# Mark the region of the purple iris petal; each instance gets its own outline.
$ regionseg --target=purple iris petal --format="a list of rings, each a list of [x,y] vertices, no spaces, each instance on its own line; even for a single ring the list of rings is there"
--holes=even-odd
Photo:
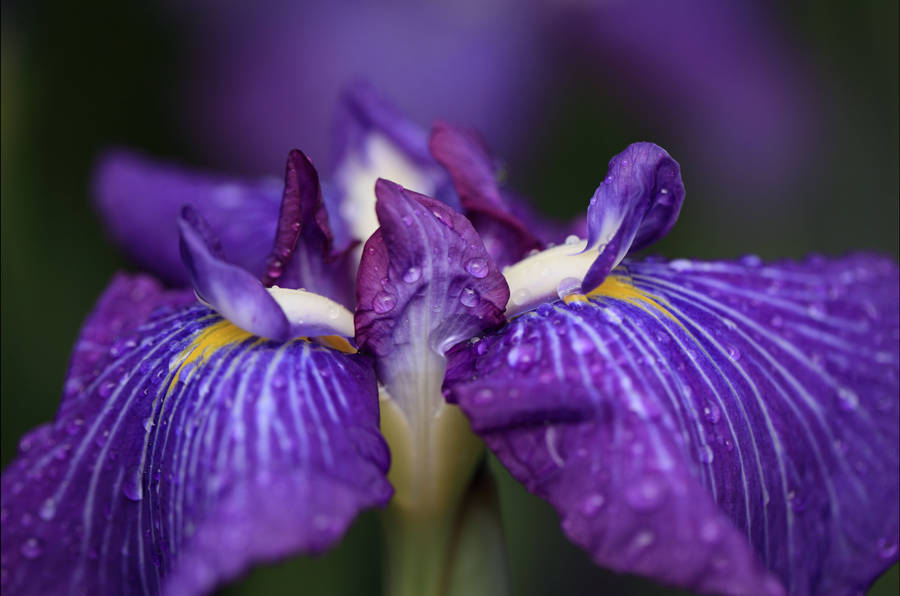
[[[227,263],[223,258],[222,251],[205,221],[191,206],[185,206],[178,221],[181,254],[198,297],[240,328],[260,336],[275,339],[286,339],[291,337],[291,326],[282,309],[257,278],[241,267]]]
[[[146,320],[152,313],[159,314],[196,303],[196,298],[191,290],[171,291],[163,290],[152,278],[142,276],[130,277],[119,273],[112,281],[83,325],[74,347],[65,381],[61,410],[66,409],[70,398],[83,392],[94,374],[99,363],[108,356],[109,352],[116,353],[133,348],[135,340],[124,333],[139,321]]]
[[[429,153],[427,133],[395,108],[366,83],[360,83],[348,88],[341,99],[337,120],[337,140],[330,184],[326,189],[325,200],[331,213],[338,216],[335,235],[339,243],[355,240],[364,242],[378,227],[374,206],[373,188],[378,177],[391,179],[418,192],[434,196],[455,208],[459,206],[458,200],[443,172]]]
[[[87,593],[138,593],[201,594],[245,571],[254,562],[281,558],[299,552],[320,552],[335,543],[360,509],[385,504],[392,491],[385,477],[390,456],[378,432],[377,387],[369,360],[299,340],[279,344],[243,334],[201,305],[172,309],[184,301],[184,292],[166,293],[146,278],[119,278],[112,285],[80,338],[72,366],[79,390],[70,396],[52,424],[41,427],[23,439],[20,455],[2,475],[2,548],[4,592],[20,594],[64,594],[76,588]],[[101,329],[103,316],[116,318],[129,301],[136,305],[131,325],[121,326],[121,335],[91,369],[75,364],[93,352],[92,339],[109,340]],[[146,308],[155,301],[163,308],[146,318]]]
[[[427,134],[407,118],[391,104],[382,98],[369,83],[360,81],[347,88],[341,97],[337,121],[337,144],[335,148],[335,164],[346,159],[346,152],[357,151],[371,133],[375,131],[385,135],[401,149],[407,157],[424,167],[433,167],[434,163],[429,152]]]
[[[857,593],[898,558],[898,375],[900,364],[897,265],[884,258],[860,255],[837,260],[821,259],[765,265],[753,257],[734,262],[632,263],[614,272],[591,302],[554,302],[513,320],[500,332],[450,352],[445,388],[511,472],[533,492],[549,500],[559,510],[566,535],[592,553],[598,564],[703,592],[726,593]]]
[[[587,214],[588,236],[588,248],[600,248],[600,254],[586,275],[582,287],[584,292],[589,292],[601,283],[608,273],[631,251],[640,250],[665,236],[676,222],[685,194],[679,166],[666,151],[652,143],[641,142],[632,144],[610,160],[606,178],[591,198]]]
[[[438,201],[408,190],[386,180],[379,180],[376,185],[376,209],[381,226],[365,245],[357,279],[356,341],[360,347],[368,346],[386,363],[389,356],[404,357],[394,353],[399,346],[415,350],[432,349],[441,354],[457,342],[504,321],[503,312],[510,293],[507,284],[488,254],[477,233],[465,217]],[[427,338],[430,345],[420,345],[420,338]],[[391,366],[385,366],[384,372],[388,373]]]
[[[317,172],[310,160],[300,150],[293,150],[289,155],[286,167],[284,191],[275,240],[263,278],[263,284],[296,289],[302,288],[330,298],[348,307],[353,305],[352,273],[354,269],[351,265],[353,243],[336,254],[332,252],[333,238]]]
[[[179,257],[176,220],[182,205],[192,204],[207,216],[216,235],[222,239],[227,260],[257,274],[263,273],[278,212],[282,186],[275,178],[248,182],[230,178],[212,176],[148,160],[129,152],[113,152],[100,162],[95,175],[94,196],[97,207],[114,239],[138,265],[172,283],[187,285],[188,277]]]
[[[542,243],[511,210],[496,181],[494,161],[475,132],[439,122],[432,129],[429,145],[434,158],[448,171],[467,217],[478,231],[488,251],[498,265],[505,266],[517,261],[531,250],[542,248]]]

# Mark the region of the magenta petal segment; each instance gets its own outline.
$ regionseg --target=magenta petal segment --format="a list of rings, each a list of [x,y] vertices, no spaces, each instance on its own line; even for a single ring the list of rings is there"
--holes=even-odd
[[[286,168],[284,191],[275,239],[262,280],[264,285],[296,289],[302,288],[327,297],[349,307],[353,305],[352,275],[355,271],[351,249],[356,245],[345,246],[340,253],[333,252],[333,237],[329,223],[329,216],[324,203],[318,173],[309,158],[298,150],[292,150],[288,157]]]
[[[432,155],[448,172],[460,199],[464,212],[479,233],[493,259],[502,267],[517,261],[532,250],[542,248],[543,244],[512,211],[507,198],[503,196],[496,181],[494,162],[476,132],[456,127],[442,121],[433,126],[429,144]]]
[[[510,293],[505,280],[487,253],[477,233],[465,217],[444,204],[385,180],[376,183],[376,210],[381,227],[366,243],[359,269],[357,285],[358,308],[355,316],[357,344],[372,349],[381,360],[390,356],[397,350],[433,350],[442,355],[451,345],[504,322],[503,312]]]
[[[588,301],[553,302],[514,319],[504,328],[472,345],[462,344],[449,353],[446,392],[518,480],[558,509],[566,535],[590,552],[597,564],[705,593],[746,594],[857,594],[897,559],[900,441],[898,437],[900,354],[897,265],[885,258],[860,255],[834,260],[819,258],[765,265],[752,256],[735,263],[687,261],[628,263],[616,270]]]
[[[118,277],[100,301],[77,345],[65,402],[55,420],[22,438],[19,457],[3,472],[0,499],[4,593],[30,595],[72,594],[73,588],[91,594],[138,594],[201,595],[245,572],[250,565],[303,553],[320,553],[335,544],[361,509],[385,504],[393,491],[385,478],[390,456],[378,430],[377,386],[370,360],[300,340],[273,343],[240,331],[201,305],[181,307],[183,292],[167,293],[147,278]],[[88,344],[92,339],[108,342],[100,319],[109,315],[113,321],[129,301],[137,307],[129,324],[114,323],[119,333],[102,355]],[[153,315],[144,314],[153,301],[159,304]],[[90,354],[94,366],[84,366]]]
[[[680,167],[665,150],[651,143],[641,142],[632,144],[610,160],[607,176],[591,198],[587,213],[588,249],[599,248],[600,254],[583,280],[582,291],[589,292],[602,283],[607,274],[630,252],[639,250],[663,238],[675,224],[683,202],[685,191],[680,174]]]
[[[277,219],[282,188],[281,182],[276,179],[245,180],[211,175],[151,160],[130,152],[118,151],[109,154],[99,162],[95,173],[93,190],[96,206],[113,238],[139,266],[174,284],[188,286],[189,278],[180,260],[177,221],[182,205],[191,204],[207,217],[217,237],[221,237],[225,258],[259,276],[263,273]]]

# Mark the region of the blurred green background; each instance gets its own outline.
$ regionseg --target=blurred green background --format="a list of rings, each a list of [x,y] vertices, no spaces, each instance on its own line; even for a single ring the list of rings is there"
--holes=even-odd
[[[2,24],[2,298],[2,380],[0,398],[3,466],[11,460],[22,432],[54,416],[69,352],[80,324],[115,269],[130,268],[105,236],[88,198],[91,167],[98,152],[111,145],[125,145],[186,163],[215,169],[222,167],[184,125],[182,106],[189,103],[179,82],[203,73],[188,72],[183,55],[196,45],[192,29],[157,7],[108,1],[77,3],[54,1],[3,4]],[[657,250],[668,256],[731,257],[751,252],[767,257],[799,257],[811,251],[833,254],[864,248],[898,255],[898,5],[897,1],[848,2],[786,2],[774,15],[795,49],[815,71],[818,117],[813,159],[783,180],[744,185],[705,174],[704,161],[685,138],[630,108],[626,100],[605,88],[609,83],[585,75],[591,65],[563,56],[550,56],[554,90],[538,101],[538,117],[529,120],[529,142],[507,160],[510,185],[536,200],[546,212],[565,218],[581,212],[604,172],[607,159],[635,139],[649,139],[667,148],[681,163],[689,195],[678,226]],[[513,482],[497,462],[491,462],[500,484],[515,594],[674,593],[635,578],[619,576],[592,566],[585,555],[563,539],[553,511]],[[295,561],[255,571],[245,582],[225,589],[227,594],[374,594],[380,590],[378,519],[366,513],[338,549],[321,558]],[[896,565],[873,589],[871,594],[897,594],[898,574]],[[274,163],[270,173],[280,173],[281,163]]]

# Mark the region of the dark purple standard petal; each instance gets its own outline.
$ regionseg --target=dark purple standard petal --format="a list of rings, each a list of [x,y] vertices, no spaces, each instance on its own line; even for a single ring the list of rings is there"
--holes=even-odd
[[[543,244],[512,211],[496,182],[494,161],[476,133],[439,121],[433,127],[429,143],[432,155],[449,173],[465,214],[475,227],[492,257],[501,267],[517,261],[533,249],[541,249]]]
[[[186,204],[193,204],[207,217],[213,230],[222,241],[225,255],[228,260],[256,274],[263,273],[279,208],[282,187],[277,178],[251,181],[208,175],[149,160],[132,153],[120,151],[108,154],[97,166],[94,183],[94,198],[98,209],[114,239],[138,265],[174,284],[187,285],[190,278],[181,263],[178,248],[178,232],[176,223],[181,207]]]
[[[319,553],[336,542],[360,509],[387,503],[392,491],[385,477],[390,456],[378,432],[377,386],[370,362],[365,357],[344,354],[306,341],[269,342],[240,331],[204,307],[170,308],[184,299],[183,294],[168,294],[145,278],[117,278],[80,339],[72,369],[94,348],[86,345],[97,334],[101,316],[118,316],[119,306],[134,301],[136,317],[92,369],[78,365],[79,378],[66,384],[80,389],[68,397],[56,420],[23,438],[20,455],[2,475],[2,556],[4,594],[67,594],[73,591],[102,594],[203,594],[246,570],[251,563],[302,553]],[[164,308],[148,318],[141,313],[154,300]]]
[[[457,342],[504,321],[503,312],[510,293],[507,284],[488,254],[479,236],[466,218],[440,202],[405,189],[389,181],[379,180],[376,185],[376,209],[381,226],[365,245],[357,279],[356,339],[359,346],[371,348],[381,361],[387,361],[399,348],[418,350],[432,349],[441,355]],[[420,345],[425,337],[428,345]],[[384,365],[385,373],[391,366]]]
[[[298,150],[293,150],[289,155],[286,170],[284,191],[275,240],[262,281],[267,286],[275,285],[295,289],[302,288],[330,298],[348,307],[353,306],[352,274],[355,270],[352,261],[355,242],[338,253],[332,251],[333,239],[316,169],[308,158]]]
[[[189,271],[192,284],[198,297],[240,328],[260,336],[275,339],[288,339],[291,335],[291,326],[282,309],[257,278],[241,267],[227,263],[223,258],[221,248],[205,221],[191,206],[185,206],[178,220],[181,252],[185,267]]]
[[[317,174],[305,155],[295,149],[290,152],[286,165],[284,189],[280,207],[273,246],[266,261],[266,269],[261,278],[261,282],[267,287],[274,285],[282,278],[286,264],[295,250],[302,228],[304,203],[314,203],[316,198],[320,193]]]
[[[837,260],[821,259],[765,265],[752,256],[737,262],[633,263],[615,271],[589,302],[553,302],[512,320],[501,332],[450,352],[445,387],[500,459],[529,490],[549,500],[561,514],[564,532],[603,565],[703,592],[738,594],[758,593],[827,594],[858,593],[898,558],[898,375],[900,364],[897,265],[884,258],[860,255]]]
[[[587,214],[588,248],[600,248],[600,254],[585,277],[582,291],[589,292],[599,285],[610,271],[631,251],[639,250],[659,240],[669,232],[677,219],[685,194],[678,163],[673,160],[665,150],[651,143],[642,142],[632,144],[610,160],[607,176],[590,201]]]

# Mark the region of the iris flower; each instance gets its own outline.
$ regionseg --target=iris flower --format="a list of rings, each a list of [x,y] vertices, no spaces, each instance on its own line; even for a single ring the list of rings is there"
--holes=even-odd
[[[676,222],[685,193],[678,164],[658,145],[636,142],[614,158],[587,208],[587,239],[572,236],[551,247],[554,232],[497,182],[494,162],[474,133],[439,122],[428,137],[362,88],[345,100],[339,163],[324,190],[313,164],[298,150],[289,155],[282,195],[272,183],[221,180],[115,154],[104,162],[97,183],[101,211],[136,260],[173,283],[189,278],[191,289],[167,289],[147,275],[116,275],[77,338],[57,418],[22,438],[19,456],[2,475],[2,584],[7,594],[202,594],[236,577],[255,563],[333,547],[360,510],[388,505],[386,529],[401,558],[438,545],[411,588],[399,580],[397,593],[440,593],[455,518],[486,445],[525,487],[557,508],[564,533],[603,566],[708,594],[856,594],[898,558],[898,267],[890,259],[868,254],[766,263],[752,256],[733,261],[637,259],[632,255],[665,235]]]

